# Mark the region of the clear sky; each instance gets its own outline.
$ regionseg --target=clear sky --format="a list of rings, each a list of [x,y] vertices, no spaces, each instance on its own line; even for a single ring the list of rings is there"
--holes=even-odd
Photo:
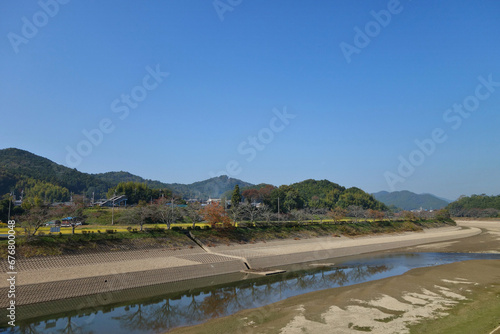
[[[370,192],[405,189],[454,199],[463,194],[500,194],[500,1],[334,1],[246,0],[96,1],[69,0],[11,1],[0,2],[0,148],[14,147],[24,149],[80,171],[94,173],[123,170],[148,178],[166,182],[193,183],[222,173],[253,183],[289,184],[311,178],[330,180],[347,187],[356,186]]]

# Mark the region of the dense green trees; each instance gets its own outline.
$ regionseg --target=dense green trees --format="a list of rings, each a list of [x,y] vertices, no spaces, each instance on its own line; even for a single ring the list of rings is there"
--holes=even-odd
[[[469,197],[465,196],[461,196],[458,200],[449,204],[447,208],[452,216],[461,217],[498,217],[500,214],[500,195],[494,196],[488,196],[483,194],[481,195],[473,195]]]
[[[119,183],[116,187],[110,188],[107,193],[107,197],[110,198],[115,195],[126,195],[128,199],[127,202],[129,204],[137,204],[140,202],[150,202],[162,196],[168,198],[172,198],[172,192],[167,189],[151,189],[144,183],[129,181],[131,182],[123,182]]]
[[[242,196],[240,192],[240,189],[238,184],[236,184],[233,191],[231,198],[231,205],[235,207],[239,206],[239,205],[242,200]]]
[[[304,206],[304,202],[297,189],[287,185],[283,185],[279,187],[272,190],[269,197],[263,202],[270,207],[273,212],[278,212],[278,205],[279,207],[279,213],[287,213],[295,209],[302,209]]]
[[[371,195],[355,187],[347,189],[329,181],[325,180],[320,181],[312,180],[307,180],[302,182],[293,184],[289,186],[285,185],[272,189],[268,197],[262,196],[264,203],[270,207],[273,212],[278,212],[278,197],[280,204],[280,213],[286,213],[296,209],[308,208],[313,209],[332,209],[339,208],[346,209],[351,206],[359,207],[364,210],[370,209],[385,211],[389,209],[382,203],[378,201]],[[246,190],[242,193],[245,195],[250,193]],[[249,195],[255,196],[253,192]]]
[[[10,215],[11,219],[14,216],[22,214],[24,211],[21,207],[17,206],[14,206],[14,204],[11,200],[11,197],[7,195],[6,194],[2,200],[0,200],[0,221],[7,223],[9,216],[9,206],[10,208]]]
[[[330,209],[335,207],[341,193],[345,191],[345,188],[335,183],[325,180],[316,181],[316,180],[309,179],[304,181],[290,185],[294,188],[298,190],[300,195],[305,202],[305,205],[312,208],[326,208]]]
[[[47,159],[23,150],[9,148],[0,150],[0,195],[11,192],[13,185],[20,181],[30,179],[44,182],[68,189],[72,193],[82,194],[92,188],[92,191],[86,193],[86,196],[90,197],[93,190],[96,194],[97,198],[104,195],[109,187],[109,184],[101,180],[90,174],[83,173],[76,170],[55,163]]]
[[[54,184],[42,181],[31,179],[25,179],[18,182],[15,187],[17,189],[24,189],[24,198],[27,199],[35,198],[37,197],[43,200],[44,203],[63,202],[69,201],[71,196],[68,189]]]
[[[343,192],[339,197],[336,206],[343,208],[347,208],[352,205],[360,207],[364,209],[381,210],[386,210],[388,209],[385,204],[376,200],[373,196],[368,194],[362,190],[356,187],[352,187]]]

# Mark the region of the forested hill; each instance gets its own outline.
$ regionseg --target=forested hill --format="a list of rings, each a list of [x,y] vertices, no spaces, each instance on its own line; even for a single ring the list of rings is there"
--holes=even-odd
[[[435,196],[431,194],[418,194],[408,191],[398,191],[392,192],[383,191],[373,194],[376,199],[384,203],[388,206],[394,206],[401,209],[406,210],[417,210],[421,208],[426,210],[435,209],[440,209],[445,207],[450,203],[446,201]]]
[[[0,197],[14,190],[18,198],[22,189],[25,197],[38,198],[46,202],[56,202],[69,200],[71,193],[91,197],[95,192],[95,199],[105,197],[109,189],[132,182],[136,184],[145,184],[148,188],[169,190],[185,199],[190,198],[207,199],[208,197],[219,198],[225,193],[231,192],[237,184],[242,190],[251,188],[254,199],[265,202],[272,207],[277,206],[278,199],[283,199],[283,208],[298,209],[305,207],[333,209],[337,207],[344,208],[351,206],[358,206],[365,209],[386,210],[386,206],[359,188],[347,188],[326,180],[319,181],[313,180],[307,180],[289,185],[283,185],[277,188],[271,185],[256,185],[226,176],[220,176],[189,184],[167,183],[145,179],[141,177],[124,171],[95,174],[87,174],[58,164],[44,158],[23,150],[11,148],[0,150]]]
[[[108,172],[104,173],[94,174],[93,175],[105,182],[115,187],[120,183],[128,182],[145,183],[149,187],[153,189],[162,189],[167,188],[171,189],[169,185],[160,181],[151,180],[149,179],[145,179],[139,176],[123,171],[117,172]]]
[[[500,217],[500,195],[494,196],[489,196],[482,194],[483,195],[462,196],[456,201],[449,204],[447,208],[450,212],[451,215],[458,217]]]
[[[255,186],[243,188],[242,193],[243,197],[250,202],[255,201],[262,201],[276,212],[278,204],[278,197],[281,201],[280,211],[285,212],[295,209],[309,208],[314,209],[346,209],[352,206],[365,209],[380,210],[384,211],[389,209],[385,204],[377,200],[371,195],[358,188],[353,187],[349,189],[327,180],[315,180],[309,179],[304,181],[288,185],[282,185],[277,187],[267,184],[262,184]],[[230,194],[226,192],[225,197],[230,199]]]
[[[319,181],[310,179],[304,181],[292,184],[291,187],[297,190],[300,196],[304,201],[306,206],[313,208],[330,208],[339,207],[346,208],[349,206],[353,205],[361,207],[365,209],[382,210],[388,210],[387,206],[383,203],[377,200],[371,195],[356,187],[346,188],[330,181],[326,180],[321,180]]]
[[[224,176],[215,177],[202,181],[197,182],[190,184],[181,184],[175,183],[171,184],[167,184],[167,187],[175,192],[182,193],[186,197],[207,199],[208,197],[219,198],[227,191],[232,191],[237,184],[241,188],[254,186],[253,184],[223,175]]]
[[[178,195],[185,198],[196,198],[200,199],[217,198],[221,197],[226,192],[232,192],[236,184],[240,186],[241,188],[254,186],[252,184],[241,180],[224,176],[214,177],[203,181],[195,182],[190,184],[170,183],[166,183],[143,178],[124,171],[118,172],[110,172],[98,174],[94,174],[99,178],[115,186],[119,183],[124,182],[135,182],[144,183],[153,189],[162,189],[166,188],[172,190],[174,194]]]
[[[241,187],[253,186],[252,184],[237,179],[221,176],[190,184],[180,184],[176,183],[170,184],[159,181],[149,180],[124,171],[95,174],[83,173],[56,163],[46,158],[34,154],[27,151],[14,148],[0,149],[0,196],[13,191],[18,198],[23,189],[25,197],[38,196],[49,202],[56,201],[68,201],[72,193],[89,197],[94,193],[96,198],[105,197],[109,189],[115,187],[120,183],[129,182],[145,183],[151,189],[167,189],[184,198],[198,198],[205,199],[209,197],[217,198],[223,193],[234,188],[237,183]]]
[[[13,190],[20,191],[26,188],[34,189],[41,188],[50,188],[50,193],[62,200],[69,200],[69,192],[80,194],[85,191],[92,193],[105,194],[110,186],[108,183],[90,174],[84,173],[78,171],[53,162],[48,159],[23,150],[12,148],[0,150],[0,195],[6,194]]]

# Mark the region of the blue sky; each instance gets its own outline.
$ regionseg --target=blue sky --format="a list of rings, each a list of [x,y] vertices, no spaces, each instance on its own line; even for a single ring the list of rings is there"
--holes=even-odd
[[[1,117],[0,148],[18,147],[81,171],[93,173],[123,170],[148,178],[169,182],[190,183],[223,173],[253,183],[289,184],[310,178],[327,179],[347,187],[356,186],[370,192],[405,189],[419,193],[427,192],[452,199],[464,194],[498,194],[500,158],[499,114],[500,98],[500,3],[496,1],[273,1],[249,0],[185,1],[87,1],[69,0],[10,1],[0,3],[0,109]]]

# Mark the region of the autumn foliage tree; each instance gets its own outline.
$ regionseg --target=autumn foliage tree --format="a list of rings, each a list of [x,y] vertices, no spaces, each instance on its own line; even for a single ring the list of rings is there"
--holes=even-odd
[[[330,210],[326,215],[333,219],[334,223],[339,223],[342,219],[346,217],[347,213],[347,211],[346,210],[339,207],[340,208],[335,208],[334,210]]]
[[[228,227],[232,226],[230,217],[227,214],[223,207],[218,203],[212,203],[202,208],[201,213],[202,217],[213,227],[215,227],[217,223],[221,223],[223,227]]]

